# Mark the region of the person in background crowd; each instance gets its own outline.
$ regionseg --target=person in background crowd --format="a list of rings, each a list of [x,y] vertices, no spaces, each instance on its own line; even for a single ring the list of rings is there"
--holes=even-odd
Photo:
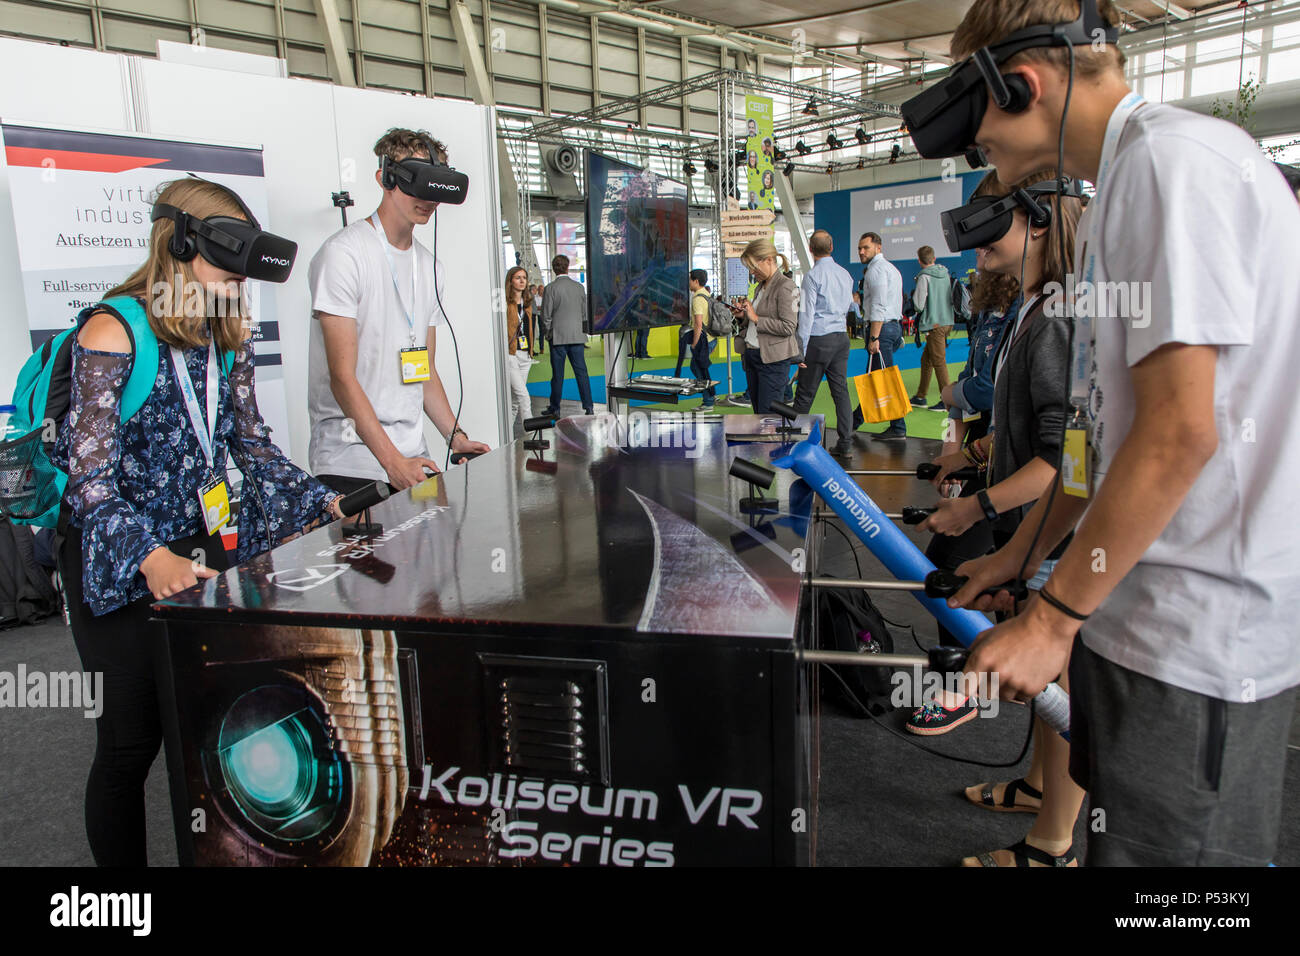
[[[934,249],[928,245],[919,248],[917,255],[921,268],[911,300],[916,310],[918,335],[926,337],[920,364],[920,378],[918,390],[911,400],[913,406],[926,407],[928,389],[932,371],[941,391],[948,387],[950,380],[946,358],[946,343],[953,326],[953,310],[951,292],[951,278],[946,267],[936,262]],[[937,410],[944,408],[942,399],[930,408]]]
[[[1060,293],[1054,299],[1050,290],[1063,288],[1074,258],[1074,238],[1082,208],[1077,199],[1051,197],[1051,227],[1032,225],[1024,208],[1014,210],[1011,229],[992,245],[976,250],[979,269],[1024,279],[1023,298],[1015,320],[1009,320],[994,355],[993,430],[958,453],[937,459],[942,469],[935,482],[940,486],[949,471],[968,465],[987,468],[987,488],[972,497],[940,499],[937,510],[920,526],[922,530],[957,536],[983,521],[991,528],[994,547],[1003,547],[1014,535],[1028,507],[1053,488],[1067,406],[1062,384],[1069,376],[1069,323]],[[972,803],[997,812],[1033,810],[1039,814],[1025,839],[1010,847],[966,859],[964,866],[1076,866],[1072,845],[1074,825],[1085,793],[1069,777],[1069,743],[1036,717],[1034,758],[1026,777],[1005,783],[987,783],[967,788],[966,796]],[[915,733],[940,733],[971,718],[972,702],[943,699],[924,706],[906,725]],[[994,171],[986,175],[973,195],[1002,197],[1057,176],[1050,170],[1034,174],[1014,186],[1002,183]],[[1063,542],[1026,583],[1031,592],[1040,591],[1065,546]],[[1068,681],[1062,672],[1059,683],[1068,691]]]
[[[559,254],[551,261],[556,277],[543,293],[542,316],[543,337],[551,344],[552,374],[550,404],[542,414],[559,415],[566,358],[572,367],[585,414],[595,414],[585,355],[586,337],[582,326],[586,315],[586,297],[582,285],[568,275],[569,261],[567,256]]]
[[[522,429],[522,420],[531,416],[531,400],[527,387],[527,377],[532,364],[530,331],[533,326],[531,297],[528,292],[526,269],[520,265],[510,268],[505,281],[506,323],[506,338],[507,350],[506,369],[511,391],[512,429],[517,421]]]
[[[309,269],[311,311],[308,406],[311,425],[309,456],[312,471],[329,485],[346,494],[376,480],[385,480],[399,491],[420,483],[440,466],[429,458],[422,419],[428,416],[453,451],[484,453],[489,447],[468,437],[448,399],[436,367],[436,327],[446,321],[441,307],[442,269],[432,253],[414,238],[414,226],[428,223],[439,203],[410,197],[395,186],[383,188],[381,169],[374,174],[383,191],[379,208],[370,216],[353,222],[330,237],[312,259]],[[395,163],[408,158],[447,161],[446,147],[427,133],[391,128],[374,146],[375,157]],[[423,373],[409,357],[422,352]]]
[[[861,236],[858,246],[859,258],[865,265],[858,289],[867,330],[867,349],[871,355],[879,355],[883,368],[895,365],[894,353],[902,347],[903,341],[901,322],[903,297],[901,275],[896,266],[888,262],[882,250],[882,240],[878,233],[868,232]],[[892,421],[887,429],[873,436],[877,441],[901,441],[907,437],[905,418]],[[854,411],[854,430],[860,427],[864,421],[860,407]]]
[[[1286,181],[1290,190],[1295,196],[1298,202],[1300,202],[1300,167],[1277,163],[1275,165]]]
[[[853,280],[849,273],[832,259],[833,240],[826,230],[816,230],[809,237],[809,249],[814,258],[813,268],[804,276],[801,284],[798,334],[802,359],[799,363],[798,384],[793,405],[800,414],[808,413],[824,376],[829,387],[836,411],[836,429],[838,438],[833,453],[845,458],[852,450],[852,407],[848,394],[847,371],[850,343],[844,320],[852,304]]]
[[[747,245],[741,257],[743,263],[757,277],[758,285],[753,302],[745,298],[733,311],[746,317],[749,323],[745,335],[745,346],[754,374],[750,384],[755,414],[765,414],[770,411],[771,402],[782,400],[788,385],[788,372],[793,360],[799,355],[797,303],[798,289],[788,274],[789,263],[769,239],[756,239]]]
[[[85,824],[93,858],[100,867],[146,865],[145,783],[164,737],[154,665],[162,628],[151,621],[151,605],[293,536],[341,516],[338,493],[296,468],[273,442],[256,403],[254,342],[240,307],[242,276],[229,273],[198,255],[183,262],[169,248],[177,226],[171,217],[152,223],[147,261],[105,297],[131,296],[140,301],[159,345],[157,376],[142,410],[123,423],[119,411],[137,345],[115,314],[92,306],[71,347],[71,402],[63,427],[58,430],[51,460],[68,474],[59,523],[67,527],[58,554],[73,637],[85,672],[103,674],[102,712],[96,720],[96,747],[85,793]],[[259,488],[266,511],[249,505],[240,511],[237,552],[230,563],[218,530],[208,529],[204,491],[226,475],[228,454],[241,466],[247,488]],[[180,179],[165,186],[156,199],[198,220],[219,216],[244,218],[240,205],[229,189],[201,179]],[[171,295],[173,276],[202,287],[207,310],[191,315],[191,295]]]
[[[636,330],[634,337],[634,347],[632,357],[638,359],[649,359],[648,346],[649,328],[640,328]]]
[[[691,297],[692,328],[690,341],[692,357],[690,367],[693,376],[696,381],[710,380],[710,352],[712,346],[707,337],[707,330],[710,294],[707,286],[708,274],[704,269],[694,269],[690,272],[688,281]],[[715,389],[711,386],[704,394],[701,405],[702,409],[712,409],[715,404]]]

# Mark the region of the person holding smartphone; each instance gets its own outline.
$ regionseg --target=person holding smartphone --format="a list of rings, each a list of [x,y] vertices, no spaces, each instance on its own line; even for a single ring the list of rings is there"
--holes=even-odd
[[[750,241],[740,259],[759,281],[753,302],[744,297],[732,308],[733,313],[746,317],[745,348],[753,378],[749,383],[754,414],[767,414],[772,401],[783,401],[788,383],[790,366],[801,354],[798,337],[797,286],[786,274],[789,265],[784,256],[778,253],[770,238]]]

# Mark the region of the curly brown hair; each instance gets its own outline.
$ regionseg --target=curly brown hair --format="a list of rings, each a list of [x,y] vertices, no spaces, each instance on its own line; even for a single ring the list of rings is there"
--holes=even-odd
[[[377,158],[387,157],[394,162],[418,155],[429,155],[430,143],[437,155],[429,157],[445,163],[447,159],[447,146],[427,131],[402,128],[391,128],[374,144],[374,152]]]

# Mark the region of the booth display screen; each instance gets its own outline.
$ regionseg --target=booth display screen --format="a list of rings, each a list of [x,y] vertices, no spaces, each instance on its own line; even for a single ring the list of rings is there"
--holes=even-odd
[[[588,317],[587,333],[602,334],[685,323],[689,320],[688,279],[690,257],[686,190],[684,184],[588,150],[586,157],[587,204],[586,208]]]

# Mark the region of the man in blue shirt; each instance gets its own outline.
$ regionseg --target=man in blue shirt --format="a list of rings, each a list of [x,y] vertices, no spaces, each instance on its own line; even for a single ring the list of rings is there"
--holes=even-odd
[[[847,366],[850,344],[846,328],[846,315],[852,303],[853,281],[849,273],[832,259],[833,243],[828,231],[817,230],[809,237],[809,248],[814,258],[813,268],[804,276],[801,286],[798,337],[803,357],[799,364],[798,383],[794,406],[802,415],[809,411],[823,377],[828,383],[835,406],[838,440],[833,453],[844,458],[852,449],[852,413],[847,384]]]
[[[859,286],[863,314],[867,324],[868,370],[877,368],[894,366],[894,352],[902,347],[903,339],[901,327],[902,307],[902,281],[900,271],[883,255],[881,238],[877,233],[867,232],[861,236],[858,246],[859,260],[866,264]],[[874,436],[877,440],[898,441],[907,438],[905,419],[892,420],[888,429]],[[854,429],[863,423],[860,407],[854,414]]]

